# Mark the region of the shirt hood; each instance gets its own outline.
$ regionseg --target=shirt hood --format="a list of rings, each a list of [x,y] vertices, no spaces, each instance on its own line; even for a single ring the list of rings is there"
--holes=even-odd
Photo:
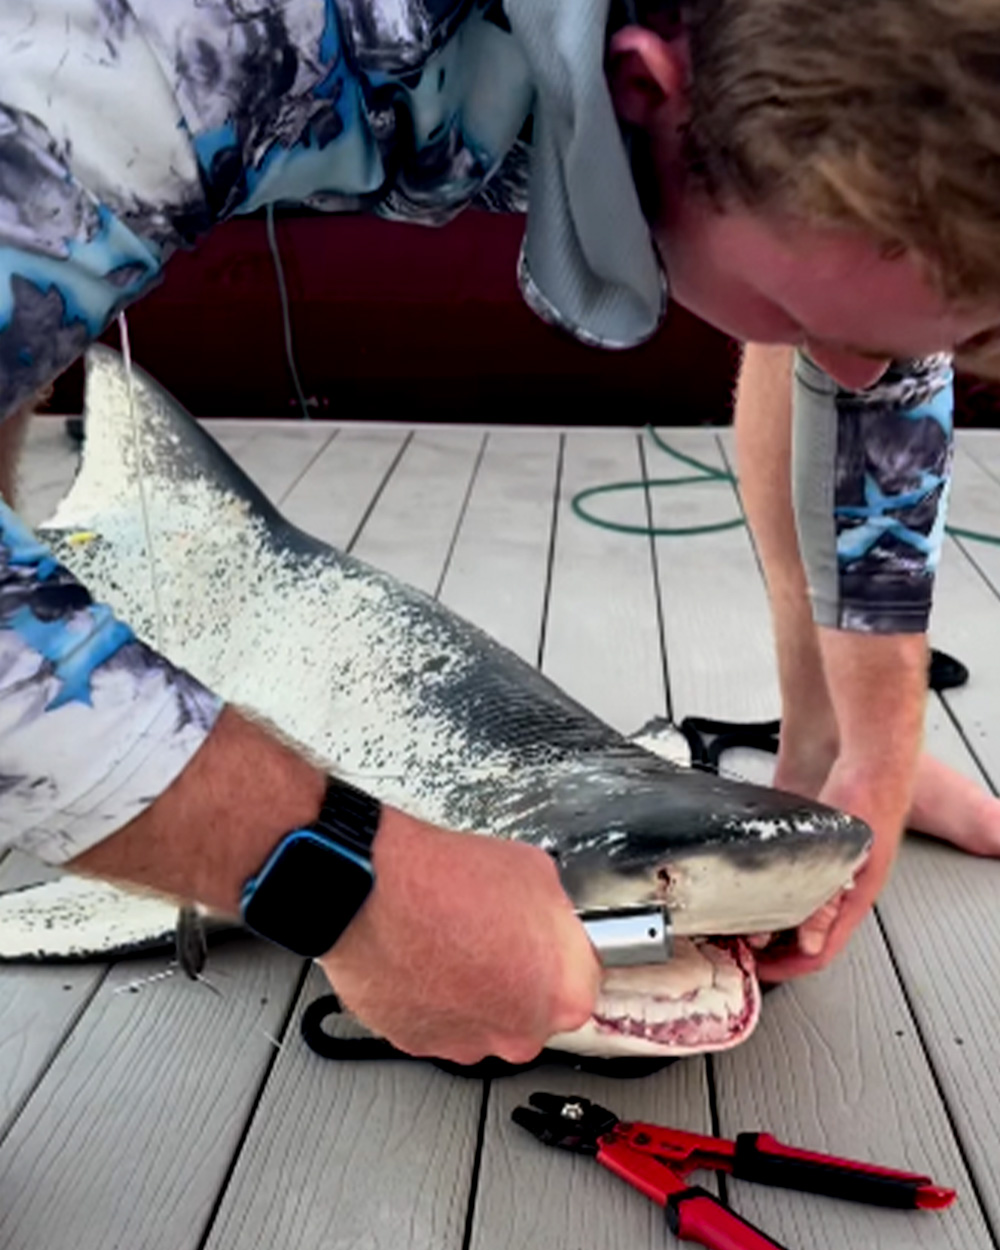
[[[528,304],[541,318],[565,328],[583,341],[607,348],[628,348],[642,343],[658,329],[666,312],[667,285],[636,190],[629,161],[605,77],[604,52],[610,0],[505,0],[506,16],[528,62],[536,90],[528,218],[519,269],[519,285]]]

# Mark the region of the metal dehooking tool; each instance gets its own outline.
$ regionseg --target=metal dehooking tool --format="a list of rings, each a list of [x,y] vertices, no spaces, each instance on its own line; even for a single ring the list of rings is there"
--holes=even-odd
[[[577,913],[604,967],[631,966],[666,962],[671,958],[673,951],[673,937],[669,915],[663,907],[638,906],[626,908],[585,911]]]
[[[788,1147],[766,1133],[741,1133],[733,1142],[648,1123],[620,1121],[615,1113],[583,1097],[534,1092],[529,1099],[530,1105],[514,1109],[512,1119],[547,1145],[590,1156],[664,1208],[670,1230],[681,1239],[694,1241],[713,1250],[785,1250],[782,1246],[717,1199],[709,1190],[687,1184],[687,1175],[700,1169],[719,1170],[739,1179],[898,1209],[943,1209],[955,1201],[955,1191],[935,1185],[925,1176]]]

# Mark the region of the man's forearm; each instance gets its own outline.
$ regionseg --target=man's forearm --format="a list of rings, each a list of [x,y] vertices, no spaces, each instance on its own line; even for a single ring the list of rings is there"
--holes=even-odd
[[[548,854],[525,844],[440,830],[384,806],[373,850],[375,887],[334,947],[317,961],[331,979],[342,1002],[375,1031],[406,1050],[472,1064],[490,1053],[520,1064],[532,1058],[551,1035],[580,1027],[592,1012],[601,970]],[[144,814],[73,861],[76,868],[199,902],[236,914],[243,883],[259,869],[284,833],[316,820],[325,790],[324,774],[229,708],[185,769]]]
[[[876,635],[820,628],[818,632],[828,686],[835,709],[840,738],[839,755],[826,789],[835,788],[839,802],[881,830],[896,825],[901,829],[909,807],[915,769],[921,746],[926,698],[927,642],[923,634]]]
[[[177,778],[144,813],[73,861],[73,867],[84,872],[139,885],[186,900],[194,900],[229,914],[237,914],[242,886],[287,832],[314,821],[320,809],[325,787],[324,774],[257,725],[227,707],[204,744]]]

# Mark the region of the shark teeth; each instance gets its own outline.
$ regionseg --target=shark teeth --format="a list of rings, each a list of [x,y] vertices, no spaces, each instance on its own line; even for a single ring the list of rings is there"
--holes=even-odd
[[[615,969],[606,976],[594,1015],[597,1027],[656,1044],[685,1049],[721,1048],[745,1039],[755,1014],[755,1002],[759,997],[752,953],[743,941],[732,939],[718,942],[678,940],[673,959],[661,969],[639,968],[639,977],[629,977],[630,969]]]
[[[668,1057],[728,1049],[746,1040],[757,1024],[761,1000],[752,951],[741,938],[710,940],[677,939],[673,958],[667,964],[607,970],[593,1016],[581,1031],[550,1040],[549,1044],[558,1048],[570,1037],[579,1053],[614,1055],[637,1054]]]

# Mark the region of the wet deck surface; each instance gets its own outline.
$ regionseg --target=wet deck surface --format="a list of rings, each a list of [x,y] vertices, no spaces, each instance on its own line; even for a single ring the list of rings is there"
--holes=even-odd
[[[0,1250],[245,1250],[275,1246],[295,1250],[645,1250],[672,1244],[657,1208],[588,1161],[544,1149],[508,1122],[510,1109],[537,1088],[585,1093],[628,1115],[725,1135],[761,1127],[790,1142],[921,1171],[960,1189],[960,1201],[946,1214],[888,1212],[732,1183],[729,1197],[744,1214],[789,1248],[994,1247],[1000,1230],[1000,922],[1000,866],[912,837],[877,914],[833,969],[769,996],[757,1036],[732,1055],[683,1062],[653,1077],[624,1083],[549,1068],[484,1086],[417,1064],[334,1064],[313,1056],[297,1036],[300,1012],[321,986],[298,960],[254,942],[239,942],[214,953],[210,973],[222,996],[172,977],[128,993],[129,982],[164,969],[164,959],[96,968],[0,968]],[[745,529],[653,542],[584,525],[568,509],[573,492],[596,483],[675,475],[677,467],[635,432],[402,428],[226,422],[208,424],[294,522],[431,592],[497,636],[622,730],[631,731],[656,714],[762,719],[778,714],[777,690],[763,585]],[[969,686],[932,701],[927,725],[930,748],[973,776],[1000,781],[1000,548],[949,538],[931,638],[971,666]],[[961,435],[951,518],[956,525],[1000,533],[1000,433]],[[44,517],[73,472],[60,421],[36,421],[25,468],[25,514]],[[654,493],[653,520],[688,525],[739,515],[732,486],[720,482]],[[724,468],[730,440],[711,431],[674,431],[670,443]],[[597,501],[603,515],[642,524],[646,497],[636,491]],[[29,879],[34,866],[13,857],[0,867],[0,888]],[[767,760],[745,753],[728,764],[745,775],[766,776]]]

